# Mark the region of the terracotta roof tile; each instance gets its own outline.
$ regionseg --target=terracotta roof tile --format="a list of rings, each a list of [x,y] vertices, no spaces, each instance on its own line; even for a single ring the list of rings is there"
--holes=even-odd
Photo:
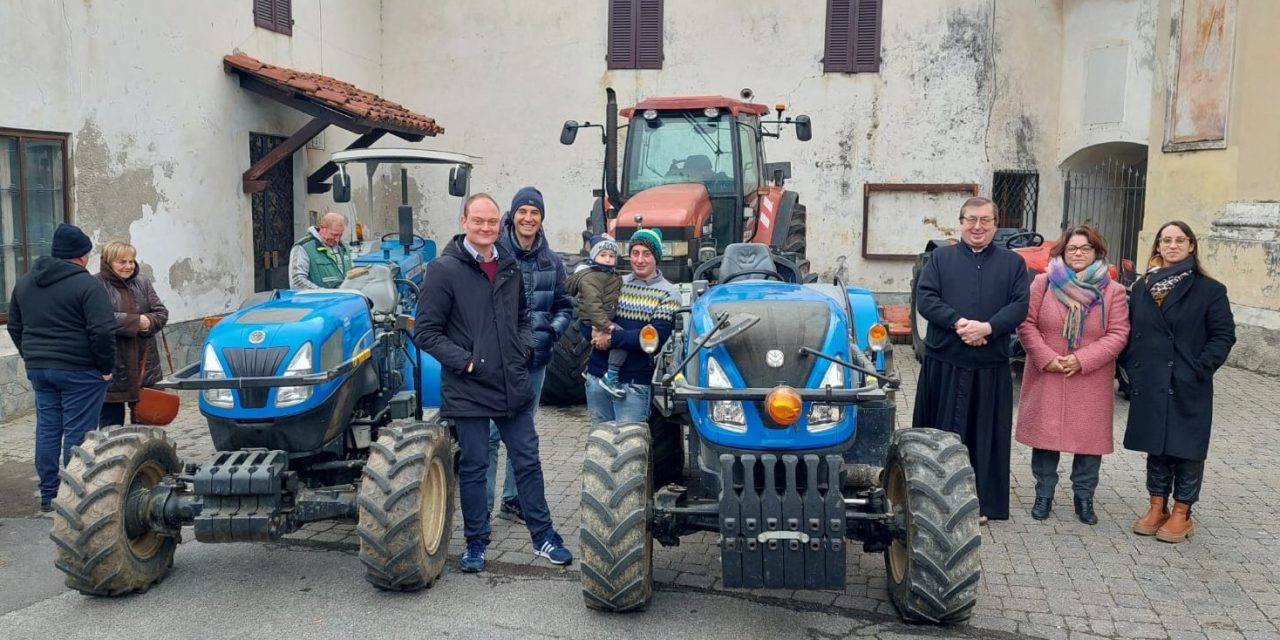
[[[376,126],[381,125],[424,135],[435,135],[445,132],[431,117],[413,112],[400,105],[348,83],[324,75],[299,71],[267,64],[244,54],[224,55],[224,65],[228,70],[249,74],[288,91],[300,93],[309,99],[333,109]]]

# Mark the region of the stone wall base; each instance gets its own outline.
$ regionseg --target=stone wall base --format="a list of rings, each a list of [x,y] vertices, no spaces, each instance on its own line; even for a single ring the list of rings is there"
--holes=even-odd
[[[34,395],[26,375],[25,367],[20,357],[16,354],[0,356],[0,421],[7,421],[34,412]],[[171,353],[174,367],[179,369],[196,360],[208,329],[204,324],[203,318],[169,325],[165,330]],[[163,366],[166,374],[170,373],[167,361]]]

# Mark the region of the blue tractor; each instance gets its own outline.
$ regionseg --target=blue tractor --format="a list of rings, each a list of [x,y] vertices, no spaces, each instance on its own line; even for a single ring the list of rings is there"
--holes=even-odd
[[[895,377],[888,333],[870,291],[838,282],[807,284],[795,262],[761,244],[732,244],[720,256],[700,266],[676,331],[659,352],[654,331],[645,347],[656,355],[654,414],[648,423],[606,423],[591,429],[584,463],[581,519],[582,585],[586,606],[611,612],[644,609],[652,594],[652,541],[675,546],[684,534],[718,532],[723,586],[732,588],[843,589],[849,541],[860,541],[865,552],[884,552],[891,598],[907,622],[953,623],[969,618],[980,577],[978,505],[967,449],[954,434],[932,429],[895,430]]]
[[[412,591],[430,586],[441,574],[447,553],[455,491],[452,436],[445,426],[423,419],[424,407],[439,406],[439,363],[414,347],[409,334],[424,263],[434,257],[434,243],[412,234],[413,211],[406,202],[399,207],[399,238],[384,237],[378,249],[359,257],[339,289],[264,292],[210,328],[199,359],[162,382],[163,387],[195,391],[217,452],[211,461],[183,463],[166,431],[157,427],[125,426],[90,433],[65,469],[51,536],[56,544],[56,563],[71,588],[90,595],[113,596],[146,590],[166,576],[184,525],[202,542],[272,541],[313,521],[332,520],[356,522],[366,579],[381,590]],[[340,152],[332,159],[341,169],[334,181],[334,200],[350,201],[349,163],[365,163],[371,175],[378,163],[451,165],[450,195],[465,196],[472,158],[458,154],[413,150],[378,149]]]

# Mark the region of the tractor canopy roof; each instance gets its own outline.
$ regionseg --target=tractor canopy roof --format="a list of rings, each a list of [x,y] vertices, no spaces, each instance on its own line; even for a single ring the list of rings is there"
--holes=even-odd
[[[761,116],[769,114],[769,109],[766,105],[746,102],[721,96],[687,96],[683,97],[669,97],[647,98],[633,106],[619,110],[622,116],[630,118],[649,109],[661,111],[701,110],[710,107],[729,110],[734,115],[752,115]]]

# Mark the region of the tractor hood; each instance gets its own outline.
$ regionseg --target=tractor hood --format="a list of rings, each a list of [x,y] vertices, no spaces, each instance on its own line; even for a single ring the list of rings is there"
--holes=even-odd
[[[635,219],[636,214],[643,216],[643,227],[674,228],[693,228],[695,237],[706,219],[710,217],[712,207],[709,195],[704,185],[694,183],[661,185],[644,190],[628,199],[621,210],[617,222],[617,228],[633,228],[637,226]]]

